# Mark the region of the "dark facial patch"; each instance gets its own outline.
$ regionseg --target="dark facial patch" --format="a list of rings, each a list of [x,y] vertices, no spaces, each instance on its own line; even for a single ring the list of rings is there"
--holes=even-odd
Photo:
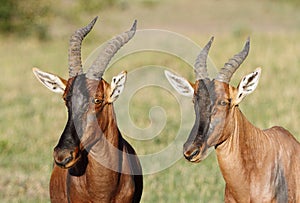
[[[196,90],[194,97],[194,106],[196,117],[195,123],[193,128],[190,134],[189,138],[187,142],[195,142],[195,144],[201,144],[207,140],[207,137],[206,137],[210,122],[211,118],[211,113],[213,105],[215,102],[215,97],[213,81],[207,80],[209,79],[205,79],[203,80],[199,80],[197,89]]]
[[[82,136],[85,124],[83,118],[84,114],[87,110],[89,101],[89,96],[88,91],[86,87],[86,81],[84,75],[79,75],[74,79],[72,83],[68,88],[66,93],[64,97],[66,101],[66,105],[68,110],[68,120],[64,130],[57,146],[62,149],[66,149],[78,146],[80,142],[80,139]]]
[[[75,127],[77,131],[79,138],[81,138],[83,133],[84,127],[86,126],[86,122],[84,118],[85,113],[87,112],[89,103],[89,99],[90,99],[88,90],[86,86],[86,80],[85,75],[81,75],[77,77],[73,83],[73,88],[69,91],[72,92],[72,105],[67,107],[69,108],[67,109],[71,109],[72,114],[72,118],[74,122]]]

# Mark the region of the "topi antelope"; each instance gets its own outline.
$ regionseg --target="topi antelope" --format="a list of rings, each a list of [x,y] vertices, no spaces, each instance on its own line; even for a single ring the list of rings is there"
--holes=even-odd
[[[180,94],[184,95],[193,96],[193,100],[196,117],[194,125],[186,142],[183,147],[183,151],[185,158],[191,162],[199,162],[206,158],[211,150],[215,148],[218,161],[221,171],[226,183],[225,194],[225,202],[300,202],[300,144],[288,131],[281,127],[276,126],[265,130],[261,130],[250,123],[240,110],[238,106],[244,97],[253,92],[257,86],[261,72],[260,68],[242,78],[237,88],[229,85],[231,77],[248,55],[250,43],[249,38],[242,51],[231,58],[224,66],[213,80],[210,80],[207,71],[206,59],[213,39],[213,37],[204,48],[203,48],[196,60],[194,67],[196,78],[195,84],[190,83],[185,79],[167,71],[166,70],[165,74],[170,83]]]
[[[50,181],[50,194],[51,202],[61,203],[66,202],[139,202],[142,194],[143,184],[141,165],[134,150],[126,140],[124,140],[117,126],[116,118],[114,112],[113,103],[118,97],[123,90],[126,79],[126,72],[123,72],[113,78],[111,84],[102,79],[103,74],[111,59],[118,50],[134,36],[136,29],[136,20],[130,30],[121,34],[110,40],[88,70],[86,74],[83,72],[81,58],[81,44],[83,39],[91,30],[97,20],[97,16],[92,22],[85,27],[77,30],[70,38],[69,55],[69,79],[65,80],[53,74],[47,73],[34,68],[33,71],[38,80],[48,88],[54,92],[62,94],[68,111],[68,120],[56,147],[53,154],[55,163]]]

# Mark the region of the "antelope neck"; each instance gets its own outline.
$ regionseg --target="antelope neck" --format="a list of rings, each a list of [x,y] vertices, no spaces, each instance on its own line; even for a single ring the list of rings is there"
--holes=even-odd
[[[249,122],[239,109],[238,107],[233,107],[231,115],[232,120],[228,122],[224,131],[224,137],[228,138],[216,148],[216,153],[220,168],[226,183],[231,188],[237,188],[236,192],[237,191],[245,190],[245,193],[241,194],[248,194],[250,189],[249,186],[249,176],[253,167],[257,167],[255,162],[261,154],[255,153],[261,151],[256,148],[261,146],[262,140],[267,138],[263,132]],[[241,197],[242,199],[248,197]],[[244,199],[242,202],[247,200]],[[240,194],[236,194],[237,196]]]

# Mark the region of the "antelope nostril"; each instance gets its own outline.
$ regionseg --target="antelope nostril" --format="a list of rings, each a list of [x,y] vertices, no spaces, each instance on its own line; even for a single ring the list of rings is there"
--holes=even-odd
[[[65,166],[66,165],[73,159],[72,156],[68,156],[70,157],[67,157],[60,162],[55,161],[57,162],[55,163],[61,166]]]
[[[59,159],[55,159],[56,164],[60,166],[64,166],[68,164],[69,162],[73,160],[73,158],[72,154],[68,156],[58,160]]]
[[[185,152],[184,155],[186,159],[190,161],[193,157],[197,156],[200,152],[200,150],[198,149],[196,149],[190,153],[189,152]]]
[[[199,151],[201,150],[197,149],[193,151],[193,154],[192,152],[190,156],[192,157],[196,156],[201,152]]]

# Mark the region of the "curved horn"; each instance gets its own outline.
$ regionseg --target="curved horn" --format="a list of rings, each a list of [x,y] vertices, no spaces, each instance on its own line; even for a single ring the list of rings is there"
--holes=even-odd
[[[243,50],[239,53],[233,56],[233,58],[229,59],[229,61],[228,62],[224,64],[224,66],[220,71],[217,77],[216,76],[216,80],[227,83],[229,83],[231,78],[234,73],[243,62],[247,56],[249,52],[250,46],[250,39],[249,36],[244,46]]]
[[[83,73],[82,65],[81,60],[81,47],[82,41],[86,35],[90,32],[94,25],[97,20],[98,17],[95,17],[88,25],[75,31],[75,33],[71,36],[70,40],[69,49],[69,60],[68,58],[69,64],[69,76],[70,78]]]
[[[137,21],[135,20],[130,30],[123,33],[117,36],[110,40],[104,48],[88,70],[86,76],[87,78],[96,80],[100,80],[102,77],[104,72],[110,61],[117,51],[133,37],[136,31],[136,27]]]
[[[209,50],[214,39],[214,37],[211,37],[210,41],[206,44],[206,46],[202,49],[195,62],[194,67],[194,71],[196,76],[196,80],[202,79],[209,78],[209,76],[207,70],[207,58]]]

